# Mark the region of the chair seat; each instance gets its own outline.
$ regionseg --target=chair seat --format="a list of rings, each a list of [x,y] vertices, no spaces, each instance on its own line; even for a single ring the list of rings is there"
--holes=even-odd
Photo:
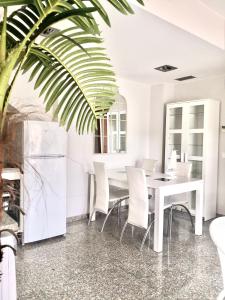
[[[129,197],[129,194],[128,189],[124,189],[113,186],[110,185],[109,188],[109,201],[112,202],[116,201],[120,199],[125,199]]]

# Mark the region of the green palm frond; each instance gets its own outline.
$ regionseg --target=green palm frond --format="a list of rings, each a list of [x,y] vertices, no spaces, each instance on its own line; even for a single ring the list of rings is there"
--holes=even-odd
[[[16,45],[14,44],[21,42],[25,39],[31,28],[35,26],[38,21],[40,17],[40,7],[38,11],[36,6],[31,4],[26,6],[22,7],[10,15],[7,20],[7,44],[11,47]],[[42,33],[45,29],[59,21],[69,18],[76,20],[77,21],[73,21],[76,25],[89,32],[95,33],[99,32],[94,23],[93,25],[93,19],[88,15],[95,10],[95,8],[91,8],[75,9],[70,7],[67,11],[59,8],[59,12],[57,13],[53,12],[46,17],[34,32],[30,38],[28,42],[33,40]],[[81,17],[87,21],[85,23],[83,19],[81,23]],[[92,29],[89,30],[90,25]]]
[[[115,75],[101,46],[100,32],[93,14],[97,11],[105,22],[110,25],[108,14],[103,5],[101,0],[0,0],[0,7],[4,7],[4,15],[3,22],[0,22],[0,46],[1,50],[0,61],[0,113],[4,116],[9,102],[9,96],[21,67],[25,71],[32,70],[30,78],[36,80],[35,88],[40,87],[41,93],[45,96],[46,110],[54,106],[55,113],[59,118],[61,124],[69,128],[75,119],[76,128],[79,133],[95,129],[97,119],[108,111],[114,100],[116,91]],[[63,31],[44,39],[39,45],[36,40],[45,29],[65,19],[73,23],[74,27]],[[134,13],[127,0],[104,0],[123,14]],[[18,5],[18,9],[7,18],[7,6]],[[144,0],[135,0],[142,5]],[[2,125],[5,117],[0,119]]]
[[[10,15],[7,20],[7,41],[10,46],[14,46],[25,39],[30,29],[34,27],[37,22],[39,18],[39,15],[37,10],[35,6],[31,5],[29,5],[21,8],[17,10]]]
[[[34,1],[30,0],[0,0],[0,7],[16,6],[16,5],[20,6],[18,5],[27,5],[32,3]]]
[[[30,80],[35,79],[35,88],[40,88],[40,95],[44,95],[46,108],[47,111],[54,106],[55,110],[55,115],[58,115],[60,123],[69,129],[73,120],[75,122],[77,133],[83,133],[94,129],[96,125],[96,120],[108,111],[114,100],[117,89],[115,82],[115,75],[110,64],[108,62],[109,60],[105,54],[103,48],[98,44],[101,44],[101,39],[83,31],[78,27],[73,27],[60,32],[46,38],[39,44],[35,44],[23,66],[24,72],[31,70]],[[81,49],[78,44],[83,48]]]
[[[44,14],[47,8],[55,6],[54,13],[61,13],[70,10],[79,8],[81,9],[93,7],[98,11],[100,15],[106,23],[106,24],[110,25],[109,17],[107,13],[102,4],[101,5],[102,0],[63,0],[57,1],[51,0],[53,1],[45,0],[0,0],[0,7],[6,6],[23,5],[29,5],[34,6],[40,15]],[[124,14],[133,13],[133,11],[130,5],[127,0],[106,0],[114,7],[120,12]],[[81,18],[71,18],[71,21],[85,30],[97,30],[98,26],[95,20],[89,21],[84,18],[80,17]],[[135,0],[142,5],[144,5],[143,0]]]

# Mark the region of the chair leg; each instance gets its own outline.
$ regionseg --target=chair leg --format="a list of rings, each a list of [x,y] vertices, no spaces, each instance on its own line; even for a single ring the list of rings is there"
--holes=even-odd
[[[170,211],[171,207],[169,208],[168,219],[166,232],[167,238],[169,235],[170,221]],[[167,208],[167,210],[168,210],[168,209]]]
[[[170,209],[169,222],[169,238],[171,241],[172,232],[172,228],[173,214],[173,207],[172,205]]]
[[[128,223],[128,221],[126,221],[123,227],[120,237],[120,244],[122,241],[123,235],[125,231],[126,227]]]
[[[94,208],[90,216],[89,217],[88,226],[89,226],[93,216],[96,211]]]
[[[149,237],[148,248],[150,248],[151,235],[151,232],[149,229],[149,235],[148,239]],[[151,222],[151,213],[149,216],[149,225]]]
[[[134,227],[133,224],[131,228],[132,232],[132,239],[134,235]]]
[[[121,201],[118,206],[118,214],[117,221],[119,227],[121,220]]]
[[[151,231],[149,229],[149,235],[148,248],[150,248],[151,236]]]
[[[119,227],[119,222],[120,208],[118,204],[117,209],[117,224]]]
[[[152,221],[146,230],[146,231],[141,244],[140,251],[142,251],[144,245],[147,237],[150,231],[151,227],[154,222],[155,221]]]
[[[119,200],[112,206],[112,207],[107,214],[105,218],[100,232],[103,232],[106,222],[113,209],[117,206],[123,201],[125,200],[123,199]]]
[[[192,229],[194,230],[194,224],[192,216],[189,210],[185,205],[179,204],[174,204],[173,207],[178,206],[180,206],[184,208],[188,214],[192,225]]]

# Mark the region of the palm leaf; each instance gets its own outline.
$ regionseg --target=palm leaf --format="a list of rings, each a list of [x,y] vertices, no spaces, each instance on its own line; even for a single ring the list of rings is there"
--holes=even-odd
[[[73,27],[46,38],[39,44],[35,44],[22,68],[25,73],[31,69],[30,80],[35,80],[35,88],[40,88],[40,95],[44,95],[45,103],[47,111],[54,106],[56,115],[58,115],[61,125],[65,125],[68,130],[74,120],[76,129],[81,134],[93,130],[96,126],[96,120],[108,111],[114,100],[117,89],[115,82],[115,75],[107,57],[104,52],[104,49],[97,45],[102,43],[100,38],[94,36],[82,30],[78,27]],[[45,59],[45,64],[42,63]]]
[[[8,43],[11,47],[20,42],[24,40],[32,27],[37,23],[40,17],[41,11],[41,6],[38,10],[35,5],[28,5],[19,9],[10,15],[7,20],[7,39]],[[31,42],[38,36],[47,28],[55,23],[68,18],[72,18],[74,24],[75,23],[83,29],[93,33],[98,33],[98,29],[94,32],[93,22],[89,14],[95,10],[95,8],[91,8],[75,9],[72,6],[72,9],[65,11],[61,7],[58,14],[52,13],[45,18],[41,24],[34,33],[30,39]],[[81,17],[86,20],[81,22]],[[91,30],[88,29],[91,27]]]
[[[25,5],[33,3],[33,1],[31,0],[0,0],[0,7],[16,6],[17,5]]]
[[[105,22],[110,26],[108,15],[104,7],[100,4],[100,0],[7,0],[0,0],[0,6],[25,5],[9,16],[6,25],[7,32],[3,40],[6,52],[6,64],[2,64],[4,71],[0,77],[0,82],[2,85],[1,105],[1,110],[7,109],[8,97],[8,85],[7,84],[10,80],[10,73],[15,67],[17,75],[21,65],[25,71],[32,70],[30,80],[36,79],[35,87],[41,87],[41,92],[45,97],[46,109],[48,110],[56,103],[55,113],[58,114],[61,124],[66,124],[67,130],[71,125],[72,121],[75,120],[77,131],[81,133],[88,131],[96,126],[96,119],[107,112],[114,100],[116,88],[114,74],[109,64],[102,48],[97,46],[102,40],[94,35],[99,34],[98,26],[92,15],[93,10],[97,10]],[[47,38],[39,45],[34,45],[36,38],[49,26],[64,19],[69,19],[76,26],[72,29],[66,30]],[[123,14],[134,13],[127,0],[105,0]],[[0,28],[1,32],[5,32],[3,23],[0,23]],[[136,1],[143,4],[142,0]],[[13,85],[10,84],[10,91]]]
[[[75,9],[89,9],[93,8],[97,10],[102,18],[106,23],[106,24],[110,25],[109,17],[106,11],[100,2],[100,0],[88,0],[90,1],[82,0],[58,0],[54,7],[51,3],[53,2],[46,0],[0,0],[0,7],[3,6],[7,7],[13,5],[30,5],[31,10],[35,10],[38,11],[39,16],[45,14],[45,9],[51,7],[53,8],[53,12],[52,17],[56,17],[59,14],[74,10]],[[94,18],[92,20],[88,19],[86,13],[85,15],[75,16],[71,16],[70,19],[72,22],[83,29],[93,33],[99,33],[98,26]],[[127,0],[106,0],[119,11],[124,14],[133,13],[133,11],[130,5]],[[143,0],[135,0],[140,4],[144,5]],[[89,7],[91,3],[92,7]]]
[[[9,48],[13,47],[17,44],[24,40],[26,37],[31,28],[34,27],[40,17],[38,12],[35,6],[33,5],[28,5],[21,8],[14,12],[8,17],[7,22],[7,39],[9,47]]]
[[[28,42],[34,41],[45,29],[62,20],[68,19],[77,26],[90,33],[95,34],[99,34],[98,26],[91,13],[96,10],[97,10],[105,22],[110,25],[108,14],[101,4],[99,0],[92,0],[88,1],[80,0],[60,0],[53,6],[51,1],[43,0],[0,0],[0,6],[5,6],[27,4],[14,12],[8,17],[7,24],[7,49],[10,49],[20,42],[24,40],[30,31],[36,24],[40,18],[44,16],[43,20],[30,38]],[[114,7],[124,14],[133,12],[130,6],[127,2],[127,0],[108,0]],[[47,9],[52,8],[45,17],[46,8]],[[136,0],[140,3],[143,4],[143,0]],[[2,26],[0,22],[0,31]],[[91,3],[93,7],[89,7]]]

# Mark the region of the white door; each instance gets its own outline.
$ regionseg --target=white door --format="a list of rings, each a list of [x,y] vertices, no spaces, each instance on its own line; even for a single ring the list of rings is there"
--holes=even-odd
[[[40,156],[63,155],[67,154],[66,153],[67,134],[64,128],[60,127],[57,122],[52,122],[36,121],[30,120],[24,122],[24,157]]]
[[[66,160],[65,156],[60,158],[25,159],[24,168],[24,189],[23,193],[24,197],[23,206],[25,211],[24,222],[24,242],[26,243],[40,240],[59,235],[62,235],[66,233]]]

